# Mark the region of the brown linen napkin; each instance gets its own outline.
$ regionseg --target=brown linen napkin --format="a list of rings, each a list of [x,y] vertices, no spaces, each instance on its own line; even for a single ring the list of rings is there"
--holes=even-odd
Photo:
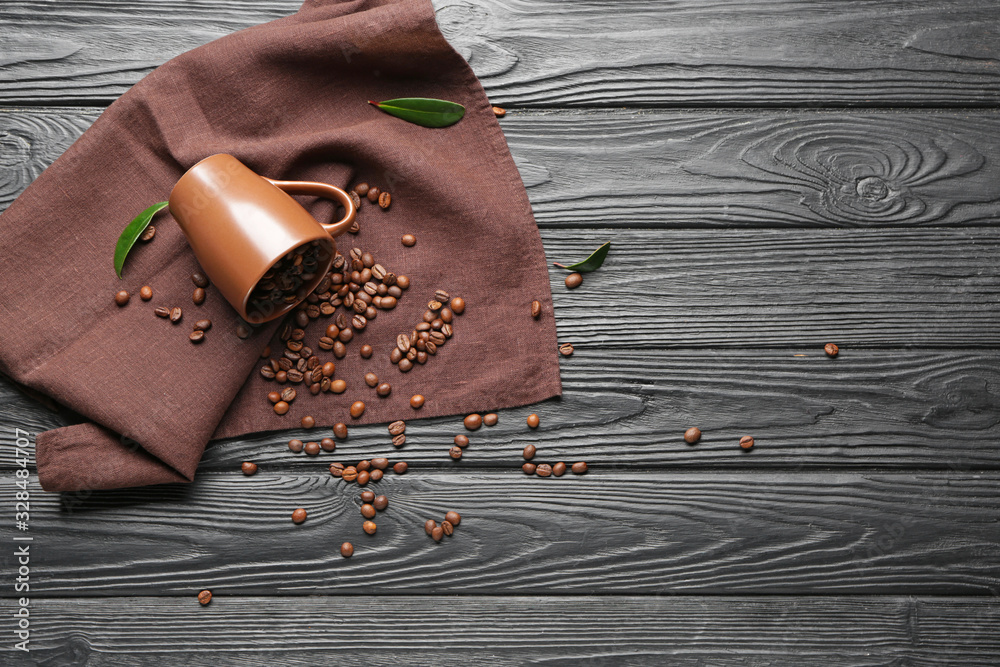
[[[298,426],[302,415],[313,415],[321,426],[445,415],[528,404],[560,394],[555,332],[544,252],[523,186],[484,92],[467,63],[442,39],[429,0],[308,0],[296,15],[235,33],[177,57],[150,74],[108,108],[95,124],[0,216],[0,243],[10,259],[0,267],[0,372],[63,403],[94,422],[48,431],[37,436],[37,465],[43,488],[54,491],[121,487],[191,480],[208,439]],[[238,316],[211,286],[204,306],[193,306],[191,275],[198,266],[175,222],[165,213],[155,219],[156,239],[133,250],[120,282],[112,270],[112,251],[120,230],[139,210],[166,197],[181,173],[204,157],[222,152],[233,154],[257,172],[273,178],[323,181],[345,187],[364,180],[392,192],[392,206],[387,212],[365,202],[359,215],[360,233],[337,239],[344,255],[353,245],[373,253],[386,268],[413,280],[396,309],[382,312],[350,344],[335,373],[350,387],[344,394],[311,396],[303,385],[288,415],[275,415],[265,395],[277,386],[259,377],[260,353],[280,326],[274,322],[243,341],[234,334]],[[403,375],[387,358],[398,333],[411,331],[438,288],[464,297],[469,307],[454,323],[455,336],[426,364]],[[449,129],[427,129],[387,116],[364,102],[410,96],[443,98],[464,104],[467,116]],[[379,399],[361,378],[369,370],[394,386],[390,397]],[[195,346],[187,339],[193,322],[204,317],[214,321],[204,343]],[[185,318],[176,326],[153,315],[154,307],[181,305]],[[330,222],[337,213],[328,202],[301,200],[320,221]],[[321,317],[308,328],[306,341],[312,348],[331,319]],[[362,399],[369,407],[361,419],[350,420],[347,406]],[[111,297],[123,287],[134,296],[126,307],[118,308]],[[426,406],[414,413],[407,402],[415,392],[427,396]],[[533,321],[528,304],[536,298],[543,303],[543,317]],[[372,359],[361,359],[357,350],[366,342],[376,349]],[[154,289],[150,303],[137,298],[143,284]],[[418,237],[415,248],[401,246],[404,232]]]

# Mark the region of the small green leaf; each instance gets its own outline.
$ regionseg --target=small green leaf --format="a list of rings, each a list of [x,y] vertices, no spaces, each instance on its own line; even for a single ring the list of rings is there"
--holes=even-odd
[[[607,242],[594,251],[588,258],[580,262],[570,265],[565,265],[558,263],[554,263],[554,266],[568,270],[580,272],[591,272],[600,268],[604,262],[610,248],[610,242]]]
[[[437,99],[423,98],[399,98],[382,102],[377,102],[369,100],[369,104],[389,114],[418,125],[431,128],[440,128],[453,125],[463,118],[465,109],[462,105],[452,102]]]
[[[168,205],[169,202],[160,202],[149,207],[143,211],[132,220],[122,232],[116,244],[114,255],[114,265],[117,276],[121,279],[123,265],[128,254],[136,241],[146,229],[154,215]]]

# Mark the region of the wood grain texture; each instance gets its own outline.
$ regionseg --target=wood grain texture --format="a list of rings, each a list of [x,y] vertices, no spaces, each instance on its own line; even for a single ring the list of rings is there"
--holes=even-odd
[[[202,474],[194,484],[62,495],[41,493],[32,478],[31,516],[33,596],[184,595],[208,587],[220,594],[491,594],[694,594],[881,594],[994,595],[1000,593],[1000,476],[992,474],[625,473],[596,469],[586,475],[543,479],[516,472],[484,474],[409,473],[389,476],[370,486],[389,497],[389,508],[377,517],[378,533],[369,537],[362,532],[357,486],[333,479],[319,463],[316,472],[291,475]],[[426,518],[441,520],[448,509],[462,513],[462,523],[451,538],[436,544],[423,531]],[[13,475],[0,479],[4,503],[13,508]],[[337,548],[345,539],[356,544],[354,557],[343,560]],[[310,517],[299,527],[290,522],[295,507],[307,508]],[[2,558],[5,571],[12,569],[12,550]]]
[[[735,0],[722,5],[706,0],[682,0],[665,4],[654,0],[630,0],[609,11],[606,3],[592,0],[567,4],[559,1],[435,0],[438,22],[449,41],[467,58],[495,102],[522,106],[723,105],[995,105],[1000,99],[1000,75],[996,68],[1000,20],[995,5],[987,0],[933,0],[916,4],[898,1],[840,3],[836,0],[769,1]],[[189,0],[75,0],[54,5],[42,0],[7,0],[0,11],[0,101],[111,101],[166,59],[233,31],[290,14],[301,4],[298,0],[237,0],[224,3]]]
[[[511,113],[501,123],[539,222],[543,228],[622,227],[692,228],[885,227],[994,225],[1000,216],[1000,116],[996,111],[935,113],[903,112],[773,112],[564,111]],[[63,109],[42,108],[0,111],[0,208],[5,206],[97,118],[100,108]]]
[[[280,431],[215,442],[207,450],[198,470],[237,472],[242,461],[254,461],[266,472],[312,470],[336,460],[349,464],[371,456],[399,457],[420,470],[517,470],[524,445],[535,444],[540,460],[586,461],[603,469],[632,470],[691,468],[716,470],[915,469],[966,472],[1000,469],[1000,395],[1000,356],[990,351],[843,351],[837,360],[828,359],[819,347],[798,350],[716,351],[620,350],[581,349],[562,362],[563,398],[500,413],[499,425],[470,433],[471,444],[458,464],[446,454],[454,434],[465,431],[459,417],[409,420],[406,445],[398,451],[391,447],[385,424],[351,427],[349,439],[338,443],[336,452],[316,458],[287,451],[289,438],[317,439],[330,435],[328,429]],[[0,382],[0,470],[14,467],[15,428],[35,434],[70,422]],[[704,430],[701,442],[693,447],[683,443],[682,433],[693,424]],[[758,447],[746,456],[735,446],[741,435],[754,434]],[[531,432],[524,419],[531,411],[540,415],[541,427]]]
[[[412,664],[452,666],[504,664],[741,666],[821,664],[842,667],[943,664],[994,665],[1000,658],[1000,648],[995,629],[1000,620],[1000,605],[990,599],[867,597],[789,597],[745,598],[672,596],[660,597],[511,597],[507,598],[395,596],[319,596],[302,598],[232,597],[218,592],[209,607],[199,608],[192,594],[186,598],[125,598],[114,601],[78,599],[38,599],[32,607],[32,654],[26,661],[4,646],[0,654],[5,665],[104,665],[213,667],[221,663],[259,666],[316,664],[321,654],[327,664],[373,666]],[[10,602],[0,602],[0,611],[13,610]]]

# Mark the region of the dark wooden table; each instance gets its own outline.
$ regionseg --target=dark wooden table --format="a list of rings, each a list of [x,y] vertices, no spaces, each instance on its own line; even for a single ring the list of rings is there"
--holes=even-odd
[[[288,455],[282,432],[211,445],[194,484],[87,494],[44,494],[31,479],[31,653],[13,652],[16,566],[13,551],[15,428],[38,433],[63,419],[0,384],[0,482],[4,495],[0,663],[16,665],[422,664],[795,665],[1000,664],[1000,316],[1000,114],[1000,7],[992,0],[654,2],[437,0],[440,27],[478,72],[494,102],[511,110],[501,123],[527,187],[550,259],[577,258],[609,238],[616,245],[605,267],[572,293],[551,273],[560,337],[578,350],[563,363],[563,400],[501,413],[501,425],[481,432],[459,466],[443,457],[439,439],[455,430],[454,418],[413,422],[407,433],[411,473],[380,482],[391,503],[372,539],[360,533],[356,496],[310,462]],[[0,13],[0,204],[5,206],[133,83],[166,59],[213,38],[296,11],[298,0],[4,0]],[[588,476],[541,480],[520,473],[520,449],[530,440],[544,460],[590,461]],[[419,527],[450,508],[464,514],[459,534],[438,546]],[[357,461],[381,442],[384,427],[356,428],[337,458]],[[297,505],[310,508],[310,521],[294,529],[287,518]],[[702,443],[688,447],[680,436],[692,424],[705,430]],[[238,470],[243,459],[262,464],[251,486]],[[540,413],[543,427],[530,435],[522,425],[531,410]],[[203,587],[215,591],[213,604],[201,609],[194,596]],[[336,551],[345,538],[360,546],[350,561]],[[736,442],[747,433],[758,442],[748,454]],[[822,353],[831,340],[842,347],[837,360]]]

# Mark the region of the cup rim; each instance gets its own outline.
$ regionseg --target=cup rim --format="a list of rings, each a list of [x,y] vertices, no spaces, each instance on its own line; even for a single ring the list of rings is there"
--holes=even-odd
[[[247,317],[248,313],[247,308],[249,299],[255,286],[259,283],[262,277],[287,253],[302,245],[318,240],[326,240],[330,243],[332,251],[328,263],[322,271],[318,271],[311,288],[307,293],[311,293],[330,269],[334,260],[337,248],[335,239],[323,232],[313,237],[295,242],[281,252],[276,254],[271,263],[256,276],[251,287],[244,296],[241,302],[240,315],[243,320],[249,324],[264,324],[286,314],[303,302],[305,298],[301,299],[276,310],[274,314],[257,322],[253,322]]]

